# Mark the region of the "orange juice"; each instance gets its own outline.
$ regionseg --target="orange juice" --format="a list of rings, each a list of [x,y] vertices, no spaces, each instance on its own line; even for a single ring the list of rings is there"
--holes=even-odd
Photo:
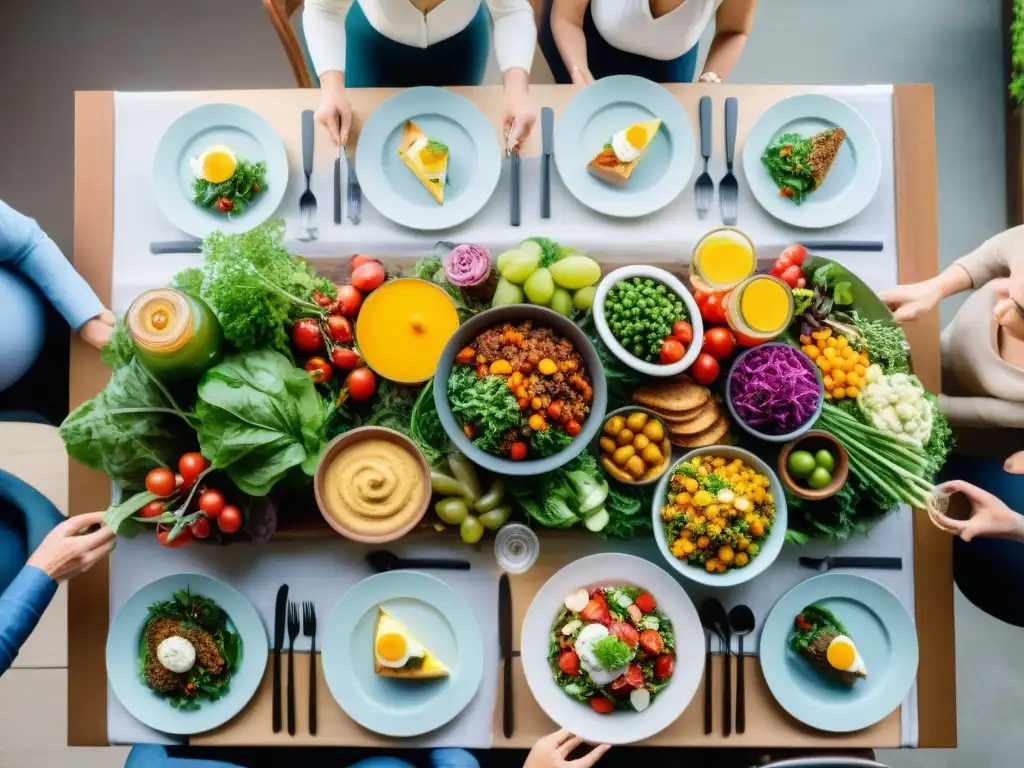
[[[444,289],[427,281],[411,278],[403,278],[384,283],[366,298],[358,315],[355,332],[358,349],[369,367],[382,377],[396,382],[410,384],[423,382],[433,375],[444,347],[459,325],[459,319],[454,303]]]
[[[739,285],[730,295],[727,317],[730,326],[738,333],[761,340],[766,340],[778,336],[792,320],[794,307],[792,293],[785,283],[770,275],[758,274],[750,277]]]
[[[752,241],[741,231],[731,228],[719,228],[708,233],[699,241],[693,252],[691,270],[700,281],[714,291],[727,290],[734,287],[753,273],[756,265],[756,254]]]

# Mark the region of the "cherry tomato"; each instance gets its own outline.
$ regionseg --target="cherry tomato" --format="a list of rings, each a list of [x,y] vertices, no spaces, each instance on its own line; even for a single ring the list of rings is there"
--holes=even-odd
[[[178,468],[183,480],[183,488],[189,488],[193,485],[200,474],[209,467],[209,463],[205,457],[199,452],[192,452],[184,454],[179,460]]]
[[[561,671],[567,675],[574,676],[579,673],[579,659],[576,653],[570,650],[566,650],[561,653],[559,657],[558,664]]]
[[[658,655],[654,665],[654,674],[660,681],[672,675],[674,668],[674,655],[670,654]]]
[[[663,641],[659,633],[654,630],[647,629],[640,633],[640,646],[646,652],[653,655],[659,654],[663,646]]]
[[[637,607],[645,614],[649,613],[655,609],[656,603],[654,598],[649,592],[644,592],[639,595],[634,602]]]
[[[713,383],[719,374],[720,368],[717,360],[709,354],[702,352],[697,357],[694,363],[690,368],[688,372],[691,377],[698,383],[704,386],[707,386]]]
[[[313,356],[305,363],[305,368],[311,379],[316,384],[324,384],[331,381],[333,374],[333,370],[330,364],[323,357],[317,356]]]
[[[586,622],[593,623],[604,623],[608,622],[610,615],[608,609],[607,603],[603,596],[599,594],[595,594],[580,613],[580,617]]]
[[[220,491],[213,489],[208,489],[199,496],[198,504],[198,508],[210,518],[215,519],[220,515],[225,506],[225,499],[223,495]]]
[[[340,313],[347,317],[354,317],[358,312],[361,306],[363,298],[362,294],[358,289],[351,285],[339,286],[335,306]]]
[[[351,270],[353,271],[364,264],[378,261],[372,256],[364,254],[354,254],[351,258]]]
[[[773,264],[769,271],[769,273],[773,276],[781,278],[782,275],[790,265],[780,259],[773,263]]]
[[[217,523],[218,527],[223,533],[230,534],[236,533],[242,527],[243,519],[242,514],[239,508],[233,505],[225,505],[217,518]]]
[[[598,713],[605,714],[610,713],[614,710],[615,706],[614,702],[602,695],[596,695],[588,699],[593,710]]]
[[[333,314],[328,317],[327,324],[330,335],[333,341],[340,344],[348,344],[352,342],[353,338],[353,332],[351,323],[348,319],[340,315]]]
[[[791,265],[802,266],[807,257],[808,253],[807,249],[802,244],[793,244],[784,249],[780,255],[779,260],[785,260],[787,264]]]
[[[304,318],[297,321],[293,327],[292,336],[292,340],[296,348],[305,352],[316,352],[322,349],[323,345],[323,339],[321,334],[320,327],[316,320],[309,318]]]
[[[736,344],[734,336],[729,328],[722,326],[709,328],[705,333],[702,350],[717,360],[722,360],[728,357],[734,351]]]
[[[708,296],[707,300],[700,307],[700,312],[703,319],[710,324],[724,324],[726,321],[725,298],[728,294],[716,293]]]
[[[527,446],[525,442],[517,441],[510,446],[510,460],[515,461],[525,460],[527,453]]]
[[[564,425],[565,431],[571,436],[576,436],[581,431],[582,427],[577,420],[570,418]]]
[[[383,267],[379,262],[373,261],[368,261],[355,268],[352,273],[351,280],[352,285],[359,290],[365,292],[369,292],[377,288],[384,282],[385,276],[385,272]]]
[[[331,298],[323,294],[319,290],[314,290],[313,294],[313,298],[316,303],[320,306],[326,308],[330,306],[334,302]]]
[[[374,394],[376,387],[376,380],[374,374],[369,368],[361,367],[351,371],[346,381],[346,385],[348,389],[349,395],[353,400],[362,401],[369,399]]]
[[[693,329],[691,324],[685,320],[675,321],[673,328],[673,336],[679,340],[683,345],[688,346],[691,344],[693,337]]]
[[[803,278],[803,272],[800,266],[794,265],[790,265],[778,276],[780,279],[792,288],[798,287],[798,281]]]
[[[140,512],[140,516],[144,518],[151,518],[158,517],[165,511],[165,505],[163,501],[159,500],[154,500],[145,505]]]
[[[155,468],[146,475],[145,482],[145,486],[148,491],[158,496],[164,497],[170,495],[175,489],[175,479],[174,474],[169,468]]]
[[[617,696],[623,696],[628,694],[633,689],[625,673],[611,682],[608,687],[613,694]]]
[[[738,346],[743,347],[752,347],[760,345],[766,342],[767,340],[750,337],[739,333],[733,332]]]
[[[626,681],[633,687],[636,688],[643,685],[644,679],[642,670],[639,664],[631,664],[628,668],[625,674]]]
[[[693,295],[694,299],[699,308],[706,302],[708,298],[711,294],[709,292],[701,290],[694,290]]]
[[[198,539],[204,539],[209,537],[212,531],[210,520],[204,517],[200,517],[190,524],[190,528],[194,537]]]
[[[609,627],[609,633],[613,635],[632,648],[635,648],[639,640],[639,633],[632,625],[626,622],[614,621]]]
[[[218,211],[225,212],[229,212],[234,209],[234,204],[231,200],[226,197],[220,197],[216,202],[215,206]]]
[[[660,351],[659,360],[660,364],[667,365],[677,362],[682,359],[686,351],[684,344],[674,336],[669,336],[664,340]]]
[[[173,540],[167,541],[173,526],[162,524],[158,524],[156,528],[156,535],[160,545],[170,548],[177,548],[185,546],[193,540],[193,533],[189,527],[183,528]]]
[[[363,364],[362,358],[353,349],[337,347],[332,350],[331,359],[333,366],[343,369],[350,370]]]

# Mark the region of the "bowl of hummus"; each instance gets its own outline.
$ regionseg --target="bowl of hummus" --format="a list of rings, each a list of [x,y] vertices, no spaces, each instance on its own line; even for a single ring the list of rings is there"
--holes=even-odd
[[[379,427],[364,427],[344,433],[332,441],[324,451],[315,473],[314,488],[317,504],[327,523],[341,535],[353,540],[368,543],[382,543],[395,540],[412,530],[421,520],[428,508],[431,496],[430,470],[421,452],[412,440],[396,431]]]

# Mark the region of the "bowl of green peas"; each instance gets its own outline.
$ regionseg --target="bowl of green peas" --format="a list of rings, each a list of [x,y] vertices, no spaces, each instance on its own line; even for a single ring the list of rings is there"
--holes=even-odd
[[[679,279],[666,270],[646,265],[633,265],[616,269],[603,278],[598,285],[593,304],[595,324],[601,339],[614,355],[626,365],[643,374],[660,377],[675,376],[687,370],[700,353],[704,335],[700,313],[692,294]],[[687,321],[692,327],[692,333],[676,334],[676,322]]]

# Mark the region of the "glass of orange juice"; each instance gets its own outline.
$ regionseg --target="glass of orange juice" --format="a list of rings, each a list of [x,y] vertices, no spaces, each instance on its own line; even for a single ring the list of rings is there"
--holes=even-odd
[[[761,341],[765,341],[775,338],[783,332],[792,320],[794,311],[794,301],[791,289],[781,280],[773,276],[764,274],[755,274],[742,281],[731,293],[728,300],[727,321],[730,327],[738,334]]]
[[[718,292],[730,290],[754,273],[756,265],[756,251],[752,240],[740,230],[729,226],[712,230],[703,236],[694,248],[691,263],[691,282],[695,281],[695,287],[705,287],[712,292]]]

